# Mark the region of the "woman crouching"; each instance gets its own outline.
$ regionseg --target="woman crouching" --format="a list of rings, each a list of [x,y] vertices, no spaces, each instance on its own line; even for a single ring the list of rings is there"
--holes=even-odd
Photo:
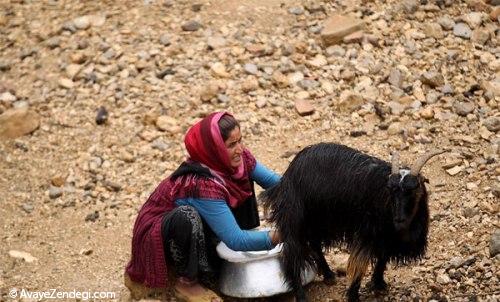
[[[151,289],[163,289],[167,287],[167,268],[175,272],[174,292],[177,298],[183,301],[223,301],[215,293],[204,286],[208,280],[216,280],[220,262],[214,247],[221,241],[233,250],[246,251],[269,250],[281,241],[277,231],[250,231],[259,225],[259,217],[253,185],[253,180],[264,188],[269,188],[278,182],[280,177],[258,162],[242,143],[242,137],[239,124],[233,116],[226,112],[214,112],[189,128],[184,140],[189,156],[172,175],[162,181],[141,208],[134,226],[132,242],[132,257],[126,268],[125,280],[134,297],[139,296],[137,289],[141,286]]]

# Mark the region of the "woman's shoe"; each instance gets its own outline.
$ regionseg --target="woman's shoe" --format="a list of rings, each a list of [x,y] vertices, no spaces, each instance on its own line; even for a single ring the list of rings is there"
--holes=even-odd
[[[215,293],[211,290],[206,288],[195,282],[196,283],[187,284],[183,282],[178,282],[174,288],[174,294],[176,298],[180,301],[185,302],[222,302],[222,298]]]
[[[126,272],[124,275],[124,285],[129,289],[132,299],[139,300],[147,298],[159,298],[166,299],[167,293],[167,288],[149,288],[139,283],[132,281]]]

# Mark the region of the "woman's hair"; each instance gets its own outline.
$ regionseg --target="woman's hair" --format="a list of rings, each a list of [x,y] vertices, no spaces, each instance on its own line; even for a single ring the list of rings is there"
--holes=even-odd
[[[226,114],[222,116],[218,122],[219,127],[220,131],[223,141],[226,141],[229,137],[231,131],[237,127],[241,127],[240,126],[238,122],[233,116]]]

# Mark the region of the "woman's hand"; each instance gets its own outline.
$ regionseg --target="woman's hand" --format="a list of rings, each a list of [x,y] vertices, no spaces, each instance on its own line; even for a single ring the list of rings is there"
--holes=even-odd
[[[280,232],[276,230],[272,230],[270,231],[269,232],[269,237],[270,235],[271,242],[273,245],[277,245],[278,243],[282,242]]]

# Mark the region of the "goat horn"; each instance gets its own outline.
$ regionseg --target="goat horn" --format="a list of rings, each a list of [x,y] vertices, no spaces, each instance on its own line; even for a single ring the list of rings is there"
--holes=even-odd
[[[399,170],[399,154],[398,152],[394,152],[392,155],[391,159],[391,163],[392,169],[391,174],[397,174]]]
[[[415,176],[419,174],[420,171],[427,161],[431,158],[435,156],[443,153],[448,151],[450,150],[446,149],[444,150],[434,150],[426,153],[417,159],[410,169],[410,174]]]

